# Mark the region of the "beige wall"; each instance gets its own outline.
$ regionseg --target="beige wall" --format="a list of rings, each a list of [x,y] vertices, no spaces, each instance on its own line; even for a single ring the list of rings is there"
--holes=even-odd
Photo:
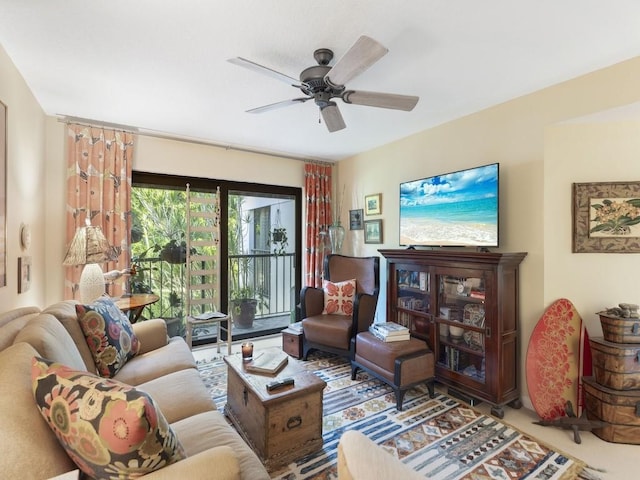
[[[0,45],[0,99],[8,108],[7,133],[6,195],[7,200],[6,245],[6,269],[7,279],[6,286],[0,289],[0,304],[3,310],[19,306],[40,304],[44,301],[45,283],[45,243],[44,239],[45,197],[45,115],[3,48]],[[17,294],[17,258],[24,255],[31,256],[32,262],[30,291],[22,294]],[[32,242],[29,250],[23,250],[20,245],[19,237],[21,224],[29,224],[32,232]]]
[[[358,232],[347,231],[346,243],[351,254],[376,254],[378,248],[398,248],[398,190],[400,182],[493,162],[500,162],[501,251],[528,251],[520,273],[521,358],[524,358],[530,332],[547,305],[559,297],[571,298],[596,335],[600,326],[594,323],[593,312],[621,301],[640,302],[640,294],[634,292],[633,283],[627,281],[620,291],[613,284],[604,291],[594,286],[617,277],[621,256],[602,254],[591,256],[572,254],[570,238],[570,195],[572,182],[640,178],[640,162],[632,161],[638,141],[630,127],[618,125],[599,126],[606,132],[590,138],[591,152],[588,163],[577,147],[582,140],[577,138],[569,144],[576,150],[558,153],[560,145],[547,146],[547,142],[559,143],[556,128],[546,129],[569,119],[636,102],[640,99],[637,83],[640,78],[640,57],[514,100],[339,162],[339,183],[348,186],[342,221],[346,222],[349,209],[362,208],[364,194],[382,193],[382,215],[373,218],[383,218],[384,245],[364,245]],[[640,255],[622,255],[630,271],[640,268]],[[386,318],[384,291],[377,311],[379,319]],[[525,385],[524,366],[521,361],[523,401],[530,406]],[[597,163],[609,156],[610,146],[617,160]],[[559,172],[556,166],[559,155],[564,163]],[[381,284],[386,285],[386,270]],[[567,288],[567,281],[572,281],[572,288]],[[547,258],[547,251],[552,252],[552,258]]]
[[[139,171],[211,178],[297,187],[303,187],[303,174],[304,162],[296,160],[222,148],[201,144],[144,136],[140,136],[137,141],[134,159],[134,169]]]
[[[636,254],[619,254],[571,253],[572,235],[571,187],[573,182],[640,181],[640,113],[635,121],[560,124],[547,127],[545,134],[545,170],[548,174],[545,179],[544,192],[545,215],[544,222],[545,239],[544,258],[545,271],[544,298],[547,303],[563,295],[575,303],[591,335],[602,335],[599,318],[595,313],[623,302],[640,304],[640,291],[637,273],[640,268],[640,257]]]

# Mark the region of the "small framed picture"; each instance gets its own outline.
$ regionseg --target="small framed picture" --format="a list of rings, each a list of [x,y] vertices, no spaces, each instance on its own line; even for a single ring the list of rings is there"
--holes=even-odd
[[[380,219],[378,220],[372,220],[364,221],[364,228],[365,232],[364,237],[364,243],[371,244],[382,244],[382,220]]]
[[[24,256],[22,257],[18,257],[18,293],[23,293],[29,290],[30,286],[31,276],[31,256]]]
[[[358,209],[356,210],[350,210],[349,213],[350,226],[350,230],[363,230],[363,209]]]
[[[381,214],[381,194],[379,193],[365,196],[365,211],[366,215],[377,215]]]

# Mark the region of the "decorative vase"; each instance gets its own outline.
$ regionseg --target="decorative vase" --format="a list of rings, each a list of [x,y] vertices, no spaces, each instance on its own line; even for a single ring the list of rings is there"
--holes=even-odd
[[[343,243],[345,234],[345,230],[342,226],[339,221],[328,227],[331,247],[331,253],[340,253],[342,248]]]

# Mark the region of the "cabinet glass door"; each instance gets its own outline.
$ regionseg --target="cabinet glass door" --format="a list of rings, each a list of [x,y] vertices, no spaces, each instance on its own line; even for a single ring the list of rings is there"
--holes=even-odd
[[[428,271],[420,271],[413,268],[404,268],[400,267],[396,270],[397,290],[397,318],[394,320],[401,325],[405,326],[411,330],[413,334],[425,339],[429,336],[430,288],[430,280]]]
[[[438,348],[437,352],[439,365],[447,370],[485,384],[485,289],[483,277],[459,277],[451,275],[438,275],[438,310],[435,316]]]

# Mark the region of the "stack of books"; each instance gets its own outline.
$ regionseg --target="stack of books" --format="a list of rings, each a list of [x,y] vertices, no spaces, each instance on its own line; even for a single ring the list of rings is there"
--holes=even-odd
[[[393,322],[387,322],[385,323],[374,323],[369,327],[369,331],[380,340],[386,342],[405,341],[410,340],[410,332],[408,328]]]

